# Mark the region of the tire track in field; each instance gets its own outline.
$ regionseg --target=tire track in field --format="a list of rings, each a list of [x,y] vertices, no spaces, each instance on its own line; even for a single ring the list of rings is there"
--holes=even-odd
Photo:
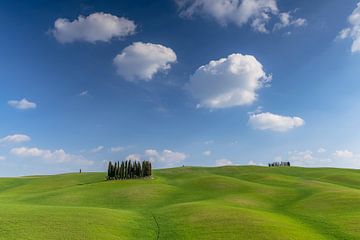
[[[160,227],[156,218],[154,214],[152,214],[152,216],[157,226],[157,235],[156,239],[159,240],[160,232]]]

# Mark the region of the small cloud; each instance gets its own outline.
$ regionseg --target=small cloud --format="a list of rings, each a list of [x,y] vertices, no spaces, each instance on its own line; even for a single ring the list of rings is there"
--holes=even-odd
[[[114,153],[121,152],[125,150],[125,147],[119,146],[115,146],[117,147],[111,147],[110,151]]]
[[[82,91],[80,94],[79,92],[79,96],[83,96],[81,97],[85,96],[89,96],[89,91],[87,90]]]
[[[92,153],[96,153],[101,151],[104,150],[104,146],[99,146],[91,150]]]
[[[122,52],[116,56],[113,60],[118,75],[122,76],[125,80],[132,81],[141,80],[146,81],[150,81],[156,73],[165,71],[171,69],[171,63],[176,63],[177,57],[175,53],[172,49],[159,44],[145,43],[140,42],[136,42],[122,50]]]
[[[341,39],[352,38],[353,42],[351,48],[351,52],[354,53],[359,53],[360,51],[360,2],[356,4],[358,5],[357,6],[350,16],[348,17],[348,21],[350,25],[351,26],[340,31],[337,37],[339,39]]]
[[[139,154],[131,154],[127,156],[126,159],[127,161],[131,160],[132,161],[141,161],[141,155]]]
[[[0,144],[13,143],[20,143],[29,141],[32,139],[28,136],[23,134],[16,134],[12,135],[9,135],[0,139]]]
[[[169,167],[171,166],[175,166],[186,159],[187,155],[186,154],[181,152],[177,152],[170,150],[166,149],[161,152],[156,151],[158,150],[152,149],[146,149],[144,154],[150,161],[159,163],[164,164],[164,165]]]
[[[31,109],[33,109],[37,107],[37,104],[28,100],[24,98],[20,100],[10,100],[8,101],[8,105],[14,108],[22,110]]]
[[[337,150],[333,155],[338,158],[352,158],[354,157],[354,153],[348,150]]]
[[[251,124],[254,129],[265,130],[270,130],[280,132],[285,132],[294,128],[296,128],[304,125],[306,123],[305,122],[302,118],[298,117],[283,116],[267,112],[265,113],[254,114],[250,115],[249,120],[250,126]]]
[[[227,159],[218,159],[220,160],[216,160],[216,166],[225,166],[234,165],[233,162]]]
[[[204,154],[202,155],[209,156],[213,153],[209,150],[207,150],[202,153]]]
[[[115,37],[119,39],[135,34],[136,24],[132,21],[122,17],[118,17],[110,14],[101,12],[97,12],[89,15],[88,17],[83,16],[79,16],[78,19],[71,21],[65,18],[59,18],[54,22],[54,27],[51,32],[58,42],[63,43],[70,43],[78,41],[81,42],[88,42],[93,43],[101,41],[104,42],[108,42]]]
[[[0,156],[0,161],[3,161],[7,159],[3,156]]]
[[[274,27],[274,31],[279,30],[286,27],[290,26],[299,27],[305,26],[307,23],[306,19],[302,18],[297,18],[297,19],[292,16],[290,12],[282,12],[284,13],[280,13],[279,16],[280,22],[275,24]]]
[[[248,162],[248,165],[253,166],[264,166],[266,165],[262,163],[258,163],[252,160]]]
[[[22,147],[18,147],[20,148],[11,148],[10,153],[16,156],[21,157],[28,158],[26,157],[36,158],[40,158],[47,161],[55,163],[75,163],[83,165],[92,165],[93,163],[94,162],[87,159],[81,155],[68,154],[62,149],[54,150],[54,151],[46,149],[42,149],[34,147],[32,148]]]

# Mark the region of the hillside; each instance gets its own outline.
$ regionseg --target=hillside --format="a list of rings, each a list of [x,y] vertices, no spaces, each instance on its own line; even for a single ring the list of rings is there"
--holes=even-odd
[[[185,167],[172,169],[154,170],[154,180],[104,181],[105,173],[66,174],[49,176],[38,176],[0,179],[0,239],[164,239],[317,239],[360,239],[360,170],[334,169],[277,168],[255,167],[232,167],[210,168]]]

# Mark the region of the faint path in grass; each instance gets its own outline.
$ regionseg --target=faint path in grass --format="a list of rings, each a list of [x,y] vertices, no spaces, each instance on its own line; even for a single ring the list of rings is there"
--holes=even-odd
[[[152,216],[157,226],[157,235],[156,239],[159,240],[160,234],[160,227],[156,218],[154,214],[152,214]]]

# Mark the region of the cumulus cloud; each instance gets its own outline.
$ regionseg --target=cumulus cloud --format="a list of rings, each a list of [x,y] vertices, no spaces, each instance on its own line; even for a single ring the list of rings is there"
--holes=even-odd
[[[6,158],[4,156],[0,156],[0,161],[4,161]]]
[[[341,39],[352,38],[353,42],[351,47],[351,51],[352,53],[356,53],[360,52],[360,1],[357,5],[357,6],[350,16],[348,17],[348,21],[350,25],[351,26],[342,30],[341,30],[338,36]]]
[[[119,146],[114,146],[116,147],[111,147],[110,151],[114,153],[120,152],[125,150],[125,147]]]
[[[112,60],[117,70],[117,74],[129,81],[141,80],[148,81],[152,79],[155,74],[159,72],[163,72],[171,68],[171,63],[176,62],[177,58],[176,54],[172,49],[159,44],[145,43],[140,42],[136,42],[122,50],[123,51]]]
[[[37,107],[37,104],[28,100],[24,98],[20,100],[10,100],[8,101],[8,105],[14,108],[22,110],[31,109],[33,109]]]
[[[293,26],[298,27],[305,26],[307,23],[306,19],[302,18],[295,18],[289,13],[291,12],[283,12],[285,13],[280,13],[279,16],[280,22],[275,24],[274,26],[274,30],[278,30],[289,26]]]
[[[14,148],[10,150],[10,153],[16,156],[21,157],[25,157],[40,158],[47,161],[57,163],[65,163],[69,162],[74,163],[85,165],[92,165],[93,161],[88,160],[84,157],[80,155],[75,155],[66,153],[63,149],[60,149],[52,151],[51,150],[35,148],[20,147],[18,148]]]
[[[338,158],[352,158],[356,155],[354,153],[348,150],[338,150],[334,152],[334,156]]]
[[[77,41],[82,41],[94,43],[98,41],[108,42],[113,38],[122,38],[131,35],[135,33],[136,26],[134,22],[125,18],[115,16],[107,13],[99,12],[98,13],[94,13],[86,17],[84,16],[80,16],[73,21],[65,18],[60,18],[55,21],[54,27],[51,31],[53,35],[59,42],[64,43],[69,43]]]
[[[254,30],[260,32],[265,33],[269,32],[266,26],[273,16],[277,16],[281,13],[278,8],[276,0],[175,0],[180,10],[180,16],[190,18],[197,15],[214,18],[219,24],[224,25],[231,23],[241,26],[249,23]],[[296,19],[291,22],[288,25],[296,26],[302,23],[302,19]],[[283,13],[289,15],[290,19],[290,13]]]
[[[96,153],[101,151],[104,150],[105,147],[103,146],[98,146],[98,147],[91,149],[91,150],[92,153]]]
[[[23,134],[16,134],[12,135],[9,135],[0,139],[0,144],[11,143],[20,143],[29,141],[32,139],[28,136]]]
[[[300,127],[301,126],[305,124],[305,122],[302,118],[298,117],[293,117],[277,115],[272,113],[267,112],[265,113],[254,114],[250,115],[249,120],[250,125],[255,129],[264,130],[270,130],[280,132],[285,132],[294,128]]]
[[[200,67],[196,71],[190,78],[190,82],[186,87],[195,98],[199,100],[198,106],[213,109],[245,105],[253,103],[257,98],[257,90],[262,87],[271,80],[271,75],[268,75],[264,72],[262,64],[252,55],[244,55],[237,53],[221,59],[211,61],[207,64]]]
[[[216,160],[215,164],[217,165],[215,166],[225,166],[234,165],[233,162],[227,159],[218,159],[220,160]]]
[[[157,162],[165,165],[166,166],[175,166],[186,159],[187,155],[185,153],[172,151],[173,150],[168,150],[166,149],[161,152],[156,151],[158,150],[152,149],[146,149],[144,154],[149,160],[153,162]]]

